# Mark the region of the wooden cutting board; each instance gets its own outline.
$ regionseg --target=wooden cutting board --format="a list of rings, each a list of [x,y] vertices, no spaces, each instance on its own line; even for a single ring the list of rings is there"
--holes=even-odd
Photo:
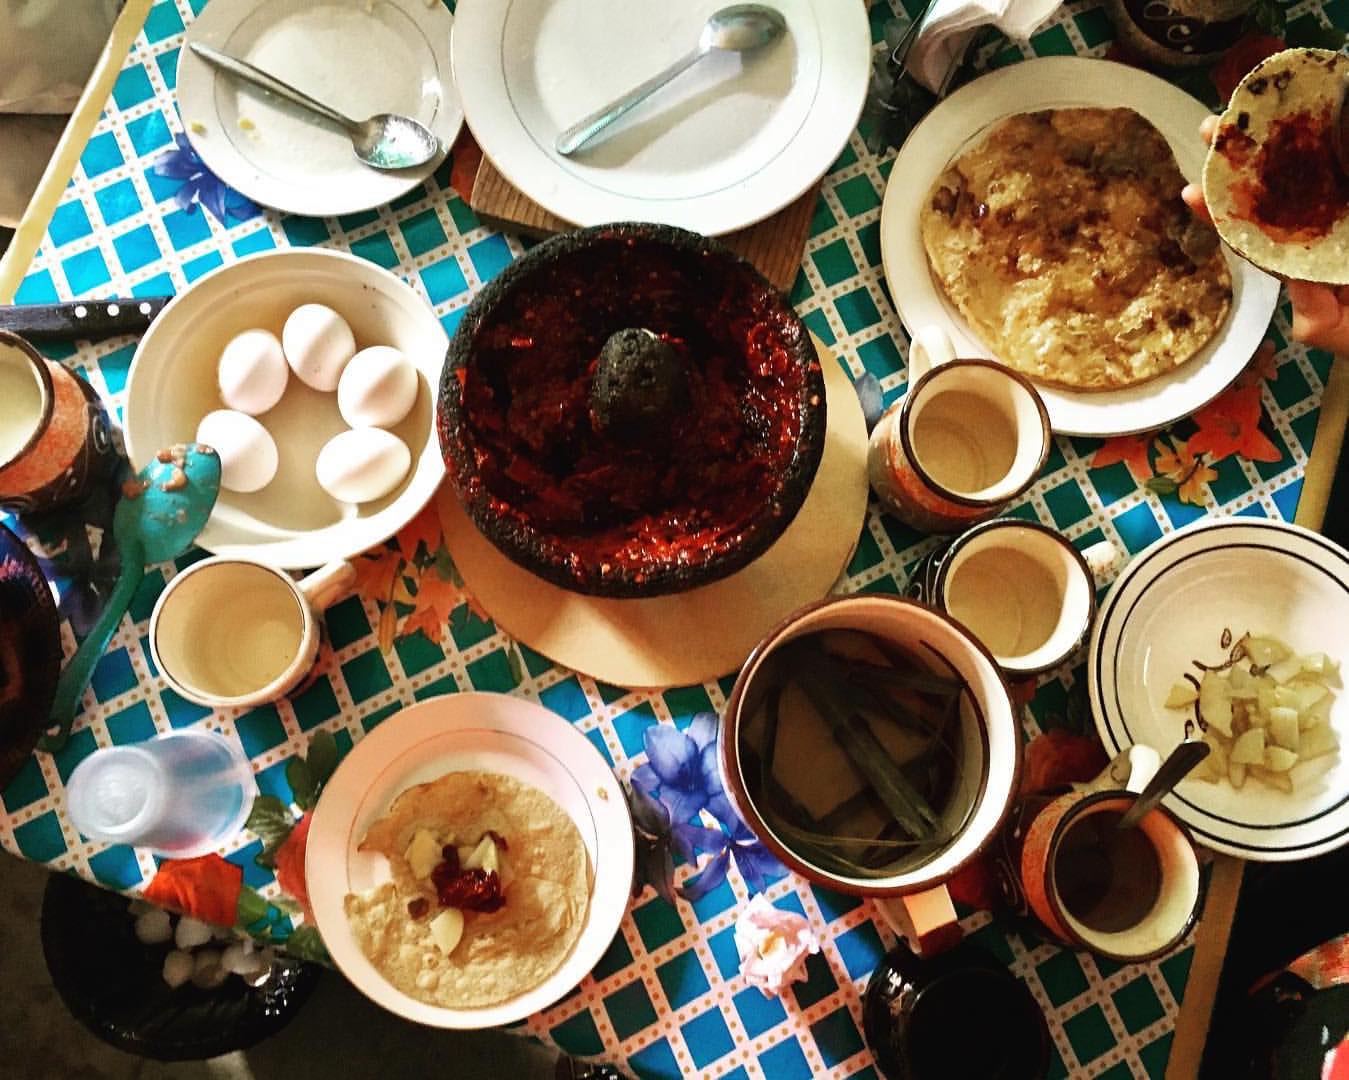
[[[789,292],[793,286],[801,261],[821,183],[817,181],[799,198],[766,220],[721,238],[729,247],[754,265],[780,291]],[[545,210],[517,189],[483,155],[473,182],[469,203],[482,221],[495,228],[534,237],[543,237],[572,228],[571,224]]]

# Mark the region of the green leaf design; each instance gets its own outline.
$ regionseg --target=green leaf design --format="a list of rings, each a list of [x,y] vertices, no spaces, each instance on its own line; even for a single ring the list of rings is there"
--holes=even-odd
[[[506,649],[506,657],[508,668],[515,685],[520,685],[524,679],[524,672],[522,662],[517,649],[512,645],[508,645]]]
[[[1179,489],[1178,483],[1169,476],[1154,476],[1145,483],[1146,489],[1159,496],[1168,496],[1176,494]]]
[[[240,891],[236,909],[236,925],[243,928],[248,928],[259,922],[266,922],[269,918],[271,906],[268,900],[263,897],[249,886],[243,886]]]
[[[317,801],[319,787],[307,762],[303,758],[297,757],[288,762],[285,773],[286,778],[292,790],[296,804],[304,811],[312,810]]]
[[[317,928],[312,925],[306,924],[295,929],[289,936],[285,944],[286,951],[304,960],[331,965],[331,960]]]
[[[285,841],[294,827],[295,821],[286,806],[274,796],[262,795],[256,798],[245,826],[257,835],[263,843],[263,850],[255,858],[256,864],[269,868],[274,866],[275,852]]]
[[[305,761],[312,779],[317,789],[321,790],[322,786],[332,774],[337,764],[338,750],[334,735],[326,730],[319,730],[311,737]]]

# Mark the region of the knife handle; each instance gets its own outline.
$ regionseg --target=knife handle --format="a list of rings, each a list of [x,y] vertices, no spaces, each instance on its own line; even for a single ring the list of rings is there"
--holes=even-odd
[[[92,339],[143,331],[172,298],[168,295],[125,299],[84,300],[51,304],[0,306],[0,328],[32,340]]]

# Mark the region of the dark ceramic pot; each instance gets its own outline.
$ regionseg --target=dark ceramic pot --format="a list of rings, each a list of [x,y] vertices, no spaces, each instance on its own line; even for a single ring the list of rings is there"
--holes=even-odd
[[[932,957],[918,957],[902,942],[882,959],[868,981],[863,1000],[863,1024],[867,1042],[886,1080],[1042,1080],[1048,1073],[1052,1045],[1045,1019],[1029,990],[989,953],[966,943]]]
[[[4,788],[28,760],[45,728],[54,698],[62,660],[58,615],[51,589],[37,561],[20,538],[0,524],[0,789]]]
[[[569,590],[606,597],[635,598],[684,591],[729,575],[763,554],[791,523],[808,493],[824,448],[826,411],[822,371],[808,332],[787,301],[755,269],[718,242],[684,230],[649,224],[613,224],[575,231],[547,240],[510,265],[474,298],[450,344],[437,407],[438,432],[450,480],[476,527],[504,554],[539,577]],[[644,426],[610,427],[595,394],[595,371],[606,371],[601,355],[611,336],[626,329],[648,329],[672,347],[680,372],[679,404]]]

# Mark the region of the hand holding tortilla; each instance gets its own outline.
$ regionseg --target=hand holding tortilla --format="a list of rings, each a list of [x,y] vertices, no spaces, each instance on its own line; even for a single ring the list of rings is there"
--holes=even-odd
[[[542,791],[509,776],[479,770],[452,773],[404,791],[366,834],[359,848],[383,854],[389,861],[392,879],[363,894],[347,894],[345,910],[358,946],[380,973],[400,991],[418,1000],[446,1008],[485,1006],[508,1000],[537,986],[564,962],[584,926],[591,888],[591,869],[583,841],[572,819]]]
[[[1272,274],[1337,286],[1349,284],[1349,177],[1338,159],[1336,119],[1349,77],[1349,57],[1326,49],[1301,48],[1282,51],[1262,61],[1240,81],[1217,125],[1204,168],[1203,187],[1207,207],[1221,236],[1236,252]]]
[[[1314,282],[1290,279],[1286,283],[1293,310],[1292,336],[1295,340],[1343,356],[1349,356],[1349,287],[1336,288]],[[1190,183],[1182,191],[1182,198],[1194,213],[1205,220],[1212,220],[1201,184]],[[1211,143],[1218,128],[1220,118],[1216,115],[1206,118],[1199,131],[1205,143]]]

